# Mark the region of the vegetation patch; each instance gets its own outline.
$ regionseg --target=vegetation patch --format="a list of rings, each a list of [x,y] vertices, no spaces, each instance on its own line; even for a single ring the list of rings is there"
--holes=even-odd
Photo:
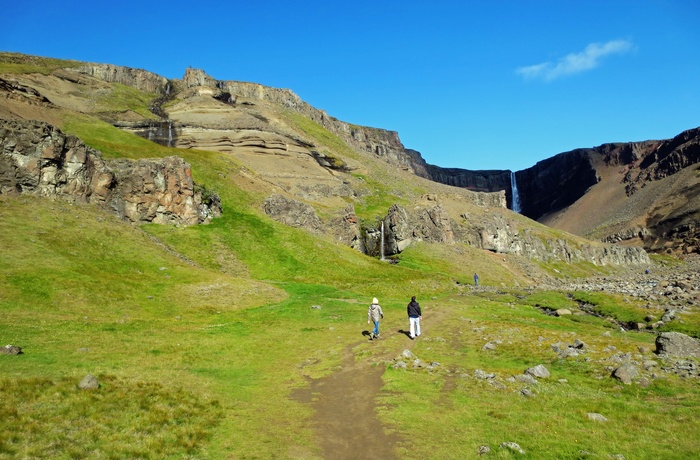
[[[645,317],[648,313],[643,310],[639,302],[628,299],[621,295],[606,293],[583,291],[577,291],[572,293],[572,299],[577,302],[585,309],[599,316],[612,318],[621,323],[629,324],[636,323],[645,323]]]
[[[2,377],[0,383],[0,458],[147,458],[196,457],[208,443],[220,420],[222,410],[217,400],[208,400],[185,390],[166,387],[154,382],[135,382],[108,375],[100,375],[100,389],[84,390],[77,388],[76,381],[69,378],[56,379],[40,378],[25,379]]]
[[[58,59],[34,56],[29,56],[16,53],[6,53],[0,52],[0,73],[20,74],[39,73],[46,75],[50,75],[55,70],[67,68],[75,68],[84,64],[76,61]]]

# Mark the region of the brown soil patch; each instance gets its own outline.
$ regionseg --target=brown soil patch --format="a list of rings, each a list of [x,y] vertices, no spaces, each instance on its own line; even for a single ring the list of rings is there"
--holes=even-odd
[[[347,347],[344,353],[342,370],[324,378],[312,382],[310,388],[296,391],[293,398],[312,406],[315,412],[312,422],[316,435],[318,445],[322,448],[323,458],[334,459],[362,459],[373,458],[392,459],[397,458],[394,448],[401,440],[398,435],[387,432],[375,414],[376,398],[383,384],[382,379],[384,368],[379,366],[373,367],[358,365],[354,362],[351,347]]]
[[[394,331],[383,329],[382,338],[371,343],[380,354],[374,354],[372,361],[355,362],[353,348],[361,343],[349,344],[344,351],[341,370],[327,377],[312,381],[309,388],[297,390],[292,395],[293,399],[309,405],[315,410],[311,422],[315,432],[317,443],[322,449],[322,458],[349,460],[374,458],[389,459],[400,459],[396,449],[405,440],[402,436],[381,423],[376,413],[377,399],[383,385],[382,375],[387,361],[399,355],[403,349],[411,349],[417,342],[409,339],[405,330],[401,329]],[[441,320],[445,313],[442,309],[424,313],[424,322],[421,326],[422,338],[436,324]],[[406,340],[401,342],[401,350],[382,347],[380,345],[392,336],[405,336]],[[406,318],[406,329],[409,322]]]

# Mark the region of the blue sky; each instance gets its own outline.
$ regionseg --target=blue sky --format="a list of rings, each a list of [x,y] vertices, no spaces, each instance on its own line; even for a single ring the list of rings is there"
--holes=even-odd
[[[0,50],[142,68],[170,78],[181,78],[188,66],[201,68],[216,79],[250,81],[273,87],[289,88],[308,103],[345,122],[398,131],[404,146],[420,151],[427,162],[445,167],[521,170],[560,152],[607,143],[669,138],[700,123],[700,2],[639,0],[419,1],[233,1],[62,1],[5,1],[0,38]]]

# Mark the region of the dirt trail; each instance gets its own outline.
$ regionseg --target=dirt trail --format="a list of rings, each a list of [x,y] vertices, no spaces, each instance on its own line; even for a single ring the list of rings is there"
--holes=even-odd
[[[386,367],[381,363],[397,356],[405,349],[411,349],[418,341],[411,341],[404,330],[399,329],[395,331],[385,330],[378,344],[398,335],[406,339],[400,341],[400,349],[388,349],[383,354],[375,355],[372,362],[355,362],[353,350],[361,341],[347,346],[344,351],[341,370],[327,377],[310,382],[310,388],[294,391],[294,399],[310,405],[314,410],[312,421],[318,444],[323,449],[323,458],[344,460],[367,459],[398,459],[396,448],[403,440],[400,434],[388,432],[386,427],[378,419],[376,411],[377,397],[383,385],[382,376]],[[425,315],[422,330],[424,336],[444,315],[439,310]],[[371,364],[379,362],[377,366]]]

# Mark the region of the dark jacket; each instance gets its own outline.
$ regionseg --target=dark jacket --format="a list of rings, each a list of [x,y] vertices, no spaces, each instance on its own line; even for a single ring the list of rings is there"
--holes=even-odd
[[[407,312],[409,317],[418,317],[422,316],[421,309],[419,303],[414,300],[413,300],[408,304],[407,308]]]

